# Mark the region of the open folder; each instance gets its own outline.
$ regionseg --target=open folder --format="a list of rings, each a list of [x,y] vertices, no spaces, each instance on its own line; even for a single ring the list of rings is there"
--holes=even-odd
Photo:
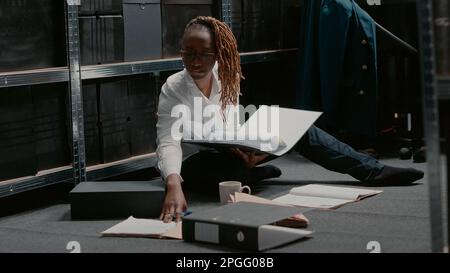
[[[182,240],[181,222],[173,222],[165,223],[161,220],[145,219],[141,219],[130,217],[129,218],[106,230],[101,233],[102,236],[107,237],[142,237],[163,239],[164,238],[178,239]]]
[[[365,198],[381,193],[381,190],[372,190],[356,188],[331,186],[316,184],[311,184],[309,185],[292,188],[288,194],[273,199],[273,201],[286,204],[303,207],[307,207],[329,209],[337,208],[345,204],[358,201]]]
[[[195,134],[182,138],[182,142],[202,145],[213,148],[226,147],[231,147],[240,148],[249,151],[255,151],[280,156],[292,149],[292,148],[315,122],[321,114],[320,112],[309,111],[262,105],[244,124],[235,131],[225,130],[217,130],[210,132],[202,131],[202,135]]]
[[[234,202],[246,202],[263,204],[267,204],[285,206],[292,206],[287,204],[275,202],[275,201],[243,193],[237,192],[235,194],[230,196],[233,203]],[[302,214],[296,214],[286,218],[278,221],[272,224],[279,226],[289,227],[294,228],[304,228],[308,226],[309,220]]]

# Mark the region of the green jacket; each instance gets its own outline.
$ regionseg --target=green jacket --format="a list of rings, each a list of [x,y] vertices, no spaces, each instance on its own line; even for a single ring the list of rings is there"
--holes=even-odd
[[[305,1],[301,25],[300,55],[297,91],[297,104],[301,109],[318,110],[325,112],[317,125],[325,128],[342,129],[349,132],[371,137],[376,134],[377,82],[376,27],[373,19],[352,0],[315,0],[313,1]]]

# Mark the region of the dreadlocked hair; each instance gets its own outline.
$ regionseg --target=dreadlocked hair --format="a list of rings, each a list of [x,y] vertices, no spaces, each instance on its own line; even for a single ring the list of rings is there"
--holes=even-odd
[[[186,26],[185,33],[194,25],[201,25],[206,27],[212,32],[215,42],[217,54],[219,80],[221,81],[222,88],[221,92],[222,110],[225,109],[226,105],[231,104],[236,105],[240,90],[240,80],[244,78],[241,71],[240,58],[237,48],[237,42],[230,28],[226,24],[215,18],[207,16],[198,16],[190,21]]]

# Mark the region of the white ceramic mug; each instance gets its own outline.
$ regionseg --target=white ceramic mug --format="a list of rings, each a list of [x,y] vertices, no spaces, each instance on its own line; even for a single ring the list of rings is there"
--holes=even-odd
[[[232,201],[230,197],[230,195],[234,195],[235,192],[243,192],[243,190],[247,190],[249,195],[250,193],[251,195],[251,191],[250,187],[246,186],[242,186],[242,183],[238,181],[225,181],[219,183],[219,188],[220,200],[221,204],[226,204],[231,202]]]

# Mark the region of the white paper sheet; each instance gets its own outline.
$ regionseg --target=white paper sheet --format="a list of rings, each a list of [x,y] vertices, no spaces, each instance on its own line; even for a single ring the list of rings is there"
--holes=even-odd
[[[172,229],[176,227],[176,222],[165,223],[161,220],[145,219],[138,219],[133,217],[129,217],[128,219],[100,233],[104,236],[125,236],[148,237],[158,237],[162,236],[167,232]]]
[[[305,186],[297,187],[290,190],[290,193],[295,195],[320,197],[329,198],[342,199],[355,201],[366,196],[377,194],[383,192],[380,190],[373,190],[357,188],[332,186],[317,184],[311,184]]]
[[[375,195],[382,192],[381,190],[372,190],[356,188],[331,186],[315,184],[292,188],[289,193],[272,200],[274,201],[297,206],[328,209],[335,208],[348,203],[357,201],[363,198]]]
[[[301,196],[289,194],[277,198],[273,199],[273,201],[298,206],[306,207],[321,208],[327,209],[337,207],[352,201],[348,200],[327,198],[307,196]]]
[[[262,105],[257,112],[253,114],[241,128],[240,131],[247,131],[251,132],[259,129],[256,128],[265,128],[269,131],[279,131],[279,140],[285,145],[271,154],[280,156],[292,149],[292,148],[313,124],[322,113],[318,112],[278,107]],[[273,121],[268,113],[273,113],[278,111],[279,121]]]
[[[308,111],[270,106],[262,105],[247,121],[237,132],[233,132],[227,131],[226,134],[236,135],[236,139],[216,139],[215,135],[225,135],[225,132],[217,132],[205,137],[205,139],[193,139],[183,138],[183,142],[197,144],[202,144],[207,146],[222,145],[229,146],[246,147],[265,152],[278,156],[282,155],[289,151],[300,139],[313,124],[321,114],[321,112]],[[245,136],[243,141],[241,136]]]

